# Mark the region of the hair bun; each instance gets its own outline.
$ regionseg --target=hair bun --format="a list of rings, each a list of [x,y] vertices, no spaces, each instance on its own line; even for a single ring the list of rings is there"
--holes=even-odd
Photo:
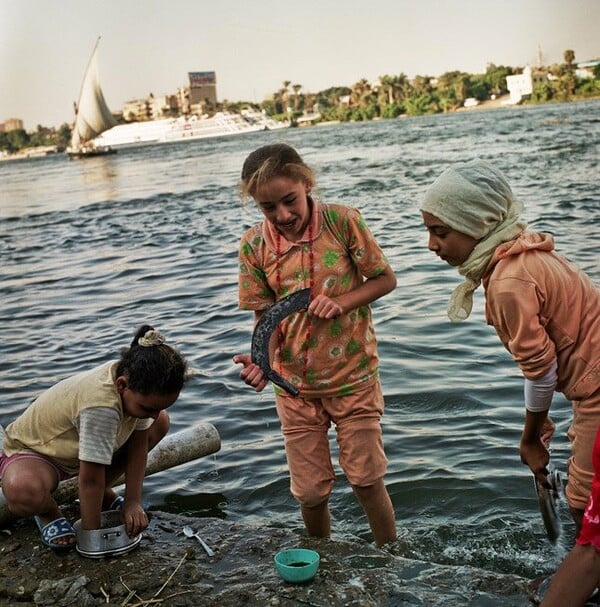
[[[139,346],[145,347],[149,347],[161,345],[165,342],[165,338],[160,332],[153,330],[148,330],[142,337],[138,338],[137,342]]]

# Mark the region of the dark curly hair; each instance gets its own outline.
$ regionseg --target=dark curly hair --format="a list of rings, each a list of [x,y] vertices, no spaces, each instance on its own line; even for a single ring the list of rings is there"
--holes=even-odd
[[[163,343],[149,346],[140,345],[139,340],[147,335],[151,331],[155,331],[151,325],[143,325],[136,333],[129,348],[122,349],[116,372],[117,376],[126,376],[128,380],[128,387],[133,391],[146,395],[154,394],[163,395],[178,393],[182,388],[187,379],[187,363],[184,357],[174,348]]]

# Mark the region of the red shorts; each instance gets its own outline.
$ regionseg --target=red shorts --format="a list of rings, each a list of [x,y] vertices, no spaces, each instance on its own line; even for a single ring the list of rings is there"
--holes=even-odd
[[[600,552],[600,430],[598,430],[595,441],[592,456],[594,471],[594,477],[592,483],[591,493],[584,513],[581,531],[575,542],[581,545],[591,544],[595,547],[596,551]]]
[[[44,462],[50,465],[55,471],[59,482],[77,475],[68,473],[48,457],[34,452],[24,452],[15,454],[11,456],[7,456],[2,452],[0,452],[0,480],[2,477],[7,467],[13,462],[22,459],[36,459]]]

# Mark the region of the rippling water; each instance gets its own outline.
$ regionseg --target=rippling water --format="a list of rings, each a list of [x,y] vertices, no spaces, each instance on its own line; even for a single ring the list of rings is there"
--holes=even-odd
[[[168,511],[238,520],[259,517],[301,530],[298,508],[288,492],[287,467],[271,392],[258,395],[239,381],[232,354],[249,350],[252,314],[237,310],[237,246],[242,231],[260,218],[255,208],[239,204],[235,188],[242,162],[252,148],[281,139],[297,147],[317,172],[322,200],[358,206],[383,246],[398,276],[398,289],[374,305],[386,406],[383,430],[390,464],[387,479],[407,555],[442,564],[466,564],[533,577],[553,570],[570,541],[572,529],[564,506],[565,543],[556,551],[545,538],[529,471],[519,463],[518,446],[523,417],[522,386],[518,370],[483,319],[483,293],[479,290],[470,320],[453,326],[444,315],[449,293],[460,277],[429,253],[417,206],[427,186],[452,162],[478,157],[494,161],[507,175],[532,227],[555,233],[558,249],[600,282],[600,201],[598,197],[600,101],[326,126],[126,150],[110,157],[73,162],[61,156],[0,164],[0,283],[2,306],[0,313],[0,423],[7,425],[39,392],[65,376],[116,356],[142,322],[155,323],[188,358],[196,374],[171,411],[173,431],[200,420],[213,423],[221,433],[222,450],[217,454],[146,479],[149,505]],[[370,538],[366,521],[341,472],[332,497],[334,533]],[[552,461],[564,473],[570,405],[558,395],[552,410],[558,426]]]

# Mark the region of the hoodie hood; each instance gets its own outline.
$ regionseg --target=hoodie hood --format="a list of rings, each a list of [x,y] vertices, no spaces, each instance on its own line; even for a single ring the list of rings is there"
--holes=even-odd
[[[531,250],[550,251],[554,251],[554,237],[548,233],[529,231],[523,231],[516,239],[500,244],[495,250],[486,271],[487,276],[496,264],[501,260],[508,257],[518,255]]]

